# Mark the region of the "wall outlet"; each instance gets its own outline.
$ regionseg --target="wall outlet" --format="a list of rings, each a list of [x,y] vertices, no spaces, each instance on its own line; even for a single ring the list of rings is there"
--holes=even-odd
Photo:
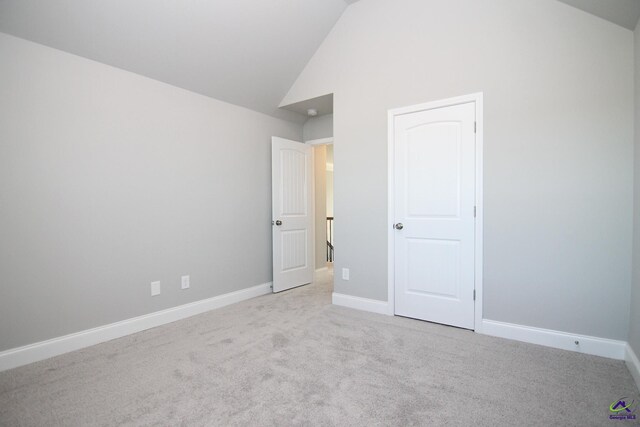
[[[347,281],[349,280],[350,272],[348,268],[343,268],[342,271],[342,279]]]
[[[190,286],[190,276],[186,275],[181,277],[181,289],[188,289]]]
[[[151,282],[151,296],[155,296],[160,295],[161,292],[160,281],[154,281],[156,282]]]

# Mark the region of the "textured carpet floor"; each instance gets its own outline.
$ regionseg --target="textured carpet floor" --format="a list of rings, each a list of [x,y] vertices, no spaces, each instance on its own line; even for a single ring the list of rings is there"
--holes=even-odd
[[[608,407],[613,400],[623,397],[639,398],[638,391],[623,362],[479,335],[468,331],[397,317],[390,317],[331,306],[329,279],[277,295],[268,295],[157,328],[30,365],[0,373],[0,426],[186,425],[246,425],[265,426],[314,425],[375,426],[442,425],[486,426],[511,425],[570,425],[583,426],[632,425],[626,421],[610,421]]]

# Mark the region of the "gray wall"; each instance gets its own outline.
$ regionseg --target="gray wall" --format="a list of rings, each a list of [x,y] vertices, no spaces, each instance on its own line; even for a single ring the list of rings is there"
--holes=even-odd
[[[302,137],[301,126],[218,101],[101,64],[6,35],[0,35],[0,237],[0,351],[271,281],[270,137],[274,135],[298,140]],[[151,298],[148,284],[156,279],[162,282],[162,295]],[[180,275],[191,275],[191,290],[180,291]]]
[[[635,28],[635,127],[635,153],[634,157],[635,161],[634,166],[635,175],[634,184],[634,198],[635,206],[634,211],[633,256],[633,277],[631,297],[630,329],[628,339],[629,343],[636,355],[640,355],[640,24]]]
[[[332,137],[333,135],[333,114],[328,114],[322,116],[309,118],[304,124],[303,129],[303,139],[305,142],[317,139]]]
[[[631,280],[633,136],[633,32],[553,0],[364,0],[350,5],[281,103],[286,104],[334,92],[335,188],[336,241],[340,249],[334,268],[350,267],[350,282],[335,276],[335,292],[380,300],[387,299],[387,109],[483,91],[485,107],[484,258],[484,317],[488,319],[626,341],[629,327],[629,297]]]

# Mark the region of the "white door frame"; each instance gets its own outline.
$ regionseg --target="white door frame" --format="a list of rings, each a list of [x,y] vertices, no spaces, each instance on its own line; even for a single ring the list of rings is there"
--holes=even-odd
[[[474,102],[476,113],[476,151],[475,155],[476,177],[475,203],[476,209],[475,245],[475,279],[474,328],[475,332],[481,332],[483,315],[482,311],[483,291],[483,92],[472,94],[421,104],[392,109],[388,110],[388,245],[388,315],[395,315],[395,254],[394,247],[395,233],[393,228],[394,220],[395,195],[394,170],[394,125],[395,117],[405,114]]]
[[[322,138],[311,140],[305,141],[305,144],[312,145],[329,145],[334,143],[334,138],[332,137],[328,137],[326,138]]]

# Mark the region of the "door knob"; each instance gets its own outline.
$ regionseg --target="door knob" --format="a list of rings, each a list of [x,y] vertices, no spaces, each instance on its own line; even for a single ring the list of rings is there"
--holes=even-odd
[[[282,225],[282,221],[280,220],[276,220],[275,225],[279,226]]]
[[[394,228],[398,230],[402,230],[403,229],[403,225],[402,223],[398,223],[394,225]]]

